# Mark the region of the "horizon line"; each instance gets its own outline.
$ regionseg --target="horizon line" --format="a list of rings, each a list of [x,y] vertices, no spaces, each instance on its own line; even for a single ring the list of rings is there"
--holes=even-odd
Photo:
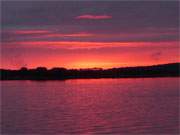
[[[25,66],[23,66],[18,69],[12,69],[4,68],[0,68],[0,70],[12,70],[16,71],[17,70],[21,70],[22,68],[26,68],[28,70],[40,68],[46,68],[47,70],[51,70],[55,68],[62,68],[68,70],[90,70],[97,69],[106,70],[110,69],[123,68],[128,68],[141,67],[145,67],[158,66],[165,65],[176,64],[180,64],[180,62],[173,62],[171,63],[165,63],[159,64],[145,65],[130,66],[113,67],[111,68],[94,67],[90,68],[70,68],[60,67],[56,67],[48,68],[44,66],[38,66],[33,68],[29,68]]]

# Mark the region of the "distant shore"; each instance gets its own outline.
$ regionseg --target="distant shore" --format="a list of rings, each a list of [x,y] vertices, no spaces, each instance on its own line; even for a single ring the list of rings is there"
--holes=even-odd
[[[137,78],[158,77],[180,77],[180,63],[170,63],[168,64],[157,65],[149,66],[127,67],[121,68],[101,69],[102,68],[82,69],[73,69],[57,68],[53,68],[49,70],[44,67],[38,67],[35,69],[28,69],[24,67],[23,67],[19,70],[14,70],[0,69],[0,80],[58,80],[73,79],[88,78],[86,79],[97,78]]]

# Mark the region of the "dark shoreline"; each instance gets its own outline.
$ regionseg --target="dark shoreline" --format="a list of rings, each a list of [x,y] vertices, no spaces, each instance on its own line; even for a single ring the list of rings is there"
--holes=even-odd
[[[86,80],[91,79],[139,79],[154,78],[176,78],[180,77],[180,76],[160,76],[152,77],[148,76],[146,77],[120,77],[116,78],[118,77],[114,78],[73,78],[59,79],[5,79],[7,80],[3,79],[4,80],[0,79],[0,81],[64,81],[69,80],[84,79],[88,79]]]
[[[168,77],[180,77],[180,71],[179,73],[180,67],[180,63],[169,63],[171,64],[166,64],[149,66],[129,67],[122,68],[102,69],[98,68],[88,69],[73,69],[57,68],[53,68],[49,70],[48,70],[44,67],[39,67],[35,69],[32,69],[22,68],[19,70],[12,70],[0,69],[0,76],[1,76],[0,80],[38,80],[36,81],[40,80],[44,81],[49,80],[57,80],[78,79],[92,79],[113,78],[147,78]]]

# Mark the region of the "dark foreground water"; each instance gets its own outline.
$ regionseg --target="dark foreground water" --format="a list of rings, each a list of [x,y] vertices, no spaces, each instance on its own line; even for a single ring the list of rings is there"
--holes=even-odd
[[[145,79],[83,79],[60,81],[1,81],[1,132],[5,134],[71,134],[75,133],[78,134],[96,134],[100,133],[107,134],[117,134],[121,133],[128,134],[143,134],[147,133],[152,134],[158,134],[162,133],[173,134],[178,134],[179,119],[178,115],[179,105],[179,83],[179,78],[147,78]]]

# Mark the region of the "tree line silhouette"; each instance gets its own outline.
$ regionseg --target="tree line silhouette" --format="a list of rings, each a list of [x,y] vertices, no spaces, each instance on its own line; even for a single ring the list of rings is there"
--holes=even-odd
[[[158,65],[149,66],[129,67],[119,68],[103,69],[99,68],[83,69],[76,69],[56,68],[48,69],[44,67],[38,67],[35,69],[28,69],[25,67],[23,67],[19,70],[12,70],[0,69],[0,72],[1,80],[60,80],[67,79],[86,78],[124,78],[151,77],[173,77],[180,76],[179,71],[180,67],[180,63],[172,63],[168,64]]]

